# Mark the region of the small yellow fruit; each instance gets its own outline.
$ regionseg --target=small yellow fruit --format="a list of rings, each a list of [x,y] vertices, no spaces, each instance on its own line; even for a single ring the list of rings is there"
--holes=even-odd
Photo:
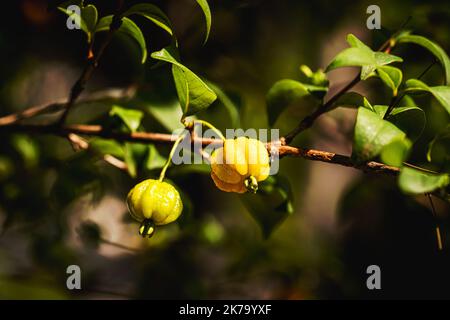
[[[175,187],[168,183],[152,179],[148,179],[137,184],[129,193],[127,197],[127,206],[133,218],[142,223],[138,232],[144,237],[148,237],[152,236],[155,230],[155,226],[168,224],[176,220],[181,215],[183,208],[181,197]]]
[[[269,156],[266,147],[261,141],[244,137],[240,137],[236,139],[226,139],[222,148],[215,150],[211,156],[211,176],[214,182],[219,189],[228,192],[243,193],[247,191],[256,192],[258,186],[258,182],[264,180],[269,176],[270,168]]]

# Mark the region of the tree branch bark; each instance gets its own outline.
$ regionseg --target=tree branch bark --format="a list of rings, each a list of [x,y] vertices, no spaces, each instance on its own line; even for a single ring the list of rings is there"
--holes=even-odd
[[[107,131],[98,125],[69,125],[61,127],[57,126],[12,124],[14,125],[0,126],[0,132],[26,132],[38,134],[48,134],[66,137],[70,134],[93,136],[120,141],[144,143],[172,144],[177,137],[170,134],[161,133],[143,132],[126,133],[113,131]],[[335,164],[362,170],[363,172],[380,174],[395,175],[399,174],[399,168],[372,161],[361,164],[354,163],[351,158],[347,156],[325,151],[310,149],[306,149],[284,145],[277,146],[273,143],[267,144],[268,151],[272,151],[273,146],[277,148],[280,158],[287,156],[300,157],[307,160],[320,161],[326,163]],[[223,144],[223,141],[219,139],[207,139],[194,137],[190,142],[202,144],[202,146],[213,145],[219,146]]]

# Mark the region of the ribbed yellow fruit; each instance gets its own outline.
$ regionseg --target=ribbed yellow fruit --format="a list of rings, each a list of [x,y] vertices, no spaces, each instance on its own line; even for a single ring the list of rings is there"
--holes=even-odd
[[[225,139],[223,147],[214,151],[211,157],[211,176],[216,186],[221,190],[228,192],[244,193],[247,191],[256,192],[258,186],[258,182],[265,180],[269,176],[270,168],[269,156],[266,147],[261,141],[244,137],[240,137],[236,139]]]
[[[181,215],[183,208],[182,200],[179,193],[174,186],[166,182],[152,179],[148,179],[139,183],[128,193],[127,200],[127,205],[132,217],[141,223],[139,233],[144,237],[151,237],[155,230],[155,226],[168,224],[176,220]]]

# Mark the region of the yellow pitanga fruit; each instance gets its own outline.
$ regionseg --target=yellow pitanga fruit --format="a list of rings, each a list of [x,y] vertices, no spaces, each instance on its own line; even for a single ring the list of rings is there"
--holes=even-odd
[[[148,179],[139,183],[128,193],[127,200],[127,205],[132,217],[141,223],[139,233],[144,237],[151,237],[155,230],[155,226],[164,225],[173,222],[181,215],[183,208],[183,204],[179,193],[174,186],[166,182],[152,179]]]
[[[216,186],[221,190],[228,192],[244,193],[247,191],[256,192],[258,186],[258,182],[265,180],[269,176],[270,168],[269,156],[266,147],[261,141],[244,137],[240,137],[236,139],[226,139],[223,146],[212,153],[211,158],[211,176]]]

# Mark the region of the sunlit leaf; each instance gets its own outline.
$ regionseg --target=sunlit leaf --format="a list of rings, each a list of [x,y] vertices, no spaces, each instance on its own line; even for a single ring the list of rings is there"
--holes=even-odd
[[[349,33],[347,40],[351,47],[344,50],[337,54],[333,61],[328,66],[326,70],[327,72],[341,67],[348,67],[352,66],[357,67],[361,67],[361,79],[364,80],[374,75],[375,70],[380,67],[395,62],[403,62],[402,58],[383,52],[376,52],[362,42],[353,35]]]
[[[90,148],[95,151],[101,154],[107,154],[120,158],[124,158],[124,149],[123,145],[116,141],[108,139],[96,138],[90,140],[89,143]]]
[[[114,106],[113,106],[110,112],[110,116],[116,116],[120,118],[130,130],[132,132],[136,132],[139,127],[143,118],[144,115],[142,111],[140,110],[131,109],[125,108],[116,105]]]
[[[184,117],[193,115],[207,108],[216,100],[217,96],[213,90],[202,80],[194,73],[178,61],[176,49],[172,47],[168,47],[156,52],[151,53],[151,57],[157,60],[164,61],[172,64],[172,71],[174,80]]]
[[[152,4],[148,3],[141,3],[134,5],[127,10],[122,16],[130,16],[134,14],[140,15],[148,19],[152,22],[159,27],[164,30],[172,36],[174,35],[171,24],[169,19],[162,10],[158,7]]]
[[[406,92],[411,93],[409,94],[416,93],[427,92],[432,94],[436,99],[446,110],[450,115],[450,86],[437,86],[431,87],[419,80],[415,79],[411,79],[406,81]]]
[[[398,89],[402,81],[402,71],[399,69],[395,67],[389,66],[381,66],[376,69],[377,74],[380,78],[386,85],[392,89],[394,97],[395,95],[396,97],[398,90]]]
[[[362,162],[373,159],[375,156],[379,155],[384,146],[385,146],[397,139],[402,139],[405,137],[405,133],[403,132],[393,124],[383,119],[377,114],[363,107],[359,107],[355,128],[353,144],[352,157],[356,162]]]
[[[305,85],[297,81],[289,79],[284,79],[279,81],[278,81],[271,87],[266,96],[269,125],[273,126],[278,118],[282,113],[285,110],[291,105],[298,104],[298,108],[303,108],[303,114],[306,116],[312,111],[313,107],[320,103],[319,100],[315,99]]]
[[[402,139],[397,139],[383,147],[380,156],[382,162],[388,165],[399,167],[401,167],[403,163],[409,155],[412,144],[407,138]]]
[[[407,193],[416,194],[420,194],[432,192],[440,188],[446,187],[450,182],[450,176],[447,174],[434,174],[421,171],[420,170],[408,167],[403,167],[400,174],[398,182],[399,186],[401,190]]]
[[[211,14],[209,5],[207,0],[196,0],[199,6],[200,6],[205,17],[206,28],[206,32],[205,36],[204,43],[206,43],[209,37],[211,26]]]

